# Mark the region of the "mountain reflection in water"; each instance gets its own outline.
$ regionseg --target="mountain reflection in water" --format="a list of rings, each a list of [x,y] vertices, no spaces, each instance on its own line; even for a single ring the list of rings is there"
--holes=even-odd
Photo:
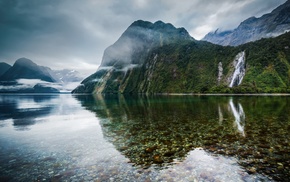
[[[289,106],[289,97],[230,97],[202,96],[154,96],[152,97],[140,96],[106,95],[77,95],[75,96],[87,110],[93,111],[100,120],[104,136],[110,142],[124,155],[134,164],[146,168],[151,166],[162,167],[171,165],[176,161],[183,161],[194,148],[202,148],[206,151],[216,154],[220,154],[228,156],[234,156],[238,159],[240,164],[244,166],[249,173],[259,172],[277,179],[289,178],[289,140]],[[279,133],[276,131],[279,127]]]
[[[5,95],[5,94],[0,96],[0,120],[5,120],[12,119],[13,121],[13,125],[16,129],[21,130],[28,130],[30,125],[34,125],[36,122],[36,118],[37,118],[49,115],[56,106],[57,103],[54,103],[53,100],[57,100],[59,96],[60,95],[20,95],[22,94],[17,95],[9,94]]]

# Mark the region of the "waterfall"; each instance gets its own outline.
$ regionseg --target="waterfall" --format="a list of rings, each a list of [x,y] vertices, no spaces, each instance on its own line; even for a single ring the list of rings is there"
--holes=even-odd
[[[235,106],[231,97],[229,104],[232,112],[235,118],[235,125],[236,125],[238,130],[242,135],[243,136],[245,137],[244,127],[245,121],[245,114],[242,107],[240,103],[238,103],[238,107]]]
[[[219,62],[218,67],[218,83],[219,85],[222,78],[223,74],[223,71],[222,62]]]
[[[236,56],[234,61],[235,69],[235,70],[232,77],[229,87],[237,86],[241,84],[242,81],[245,74],[245,52],[243,52],[245,51],[241,52]]]

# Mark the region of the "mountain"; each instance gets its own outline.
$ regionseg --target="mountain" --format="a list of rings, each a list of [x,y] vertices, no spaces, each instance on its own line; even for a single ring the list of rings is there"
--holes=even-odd
[[[84,79],[83,78],[80,74],[80,73],[75,70],[64,69],[62,70],[52,70],[54,76],[58,81],[62,83],[76,82],[80,82]]]
[[[0,92],[3,93],[20,93],[57,93],[61,91],[64,92],[69,92],[78,85],[83,78],[80,75],[77,71],[73,70],[63,69],[65,70],[52,70],[51,68],[37,65],[32,61],[26,58],[20,58],[15,62],[13,66],[8,69],[4,74],[0,76]]]
[[[282,34],[290,30],[290,0],[289,0],[278,7],[268,14],[266,14],[259,18],[251,17],[242,22],[236,29],[227,31],[220,31],[217,29],[216,31],[208,33],[202,40],[221,45],[228,45],[235,46],[254,41],[264,38],[274,37]]]
[[[188,42],[195,41],[184,28],[176,28],[171,24],[160,21],[153,23],[146,21],[139,20],[132,23],[116,42],[105,50],[101,64],[97,72],[85,79],[81,84],[74,92],[81,92],[90,93],[94,91],[94,87],[95,83],[99,85],[96,91],[99,92],[107,92],[111,91],[115,92],[119,86],[122,91],[125,87],[126,83],[121,81],[126,79],[129,75],[123,74],[130,70],[134,68],[138,68],[143,65],[146,60],[148,53],[153,49],[158,47],[162,47],[172,43],[178,43],[182,44]]]
[[[290,92],[290,33],[286,33],[278,37],[265,39],[235,47],[216,45],[208,42],[195,40],[188,35],[186,30],[178,29],[170,25],[158,21],[158,25],[146,22],[139,21],[134,23],[126,30],[118,41],[107,49],[105,51],[101,65],[97,72],[85,79],[72,93],[222,93],[246,93],[269,92]],[[131,46],[125,47],[132,40]],[[161,39],[161,37],[168,37],[168,39]],[[137,45],[136,49],[133,45]],[[170,35],[166,32],[171,32]]]
[[[129,65],[133,66],[137,64],[142,64],[145,59],[136,59],[136,56],[146,55],[146,52],[154,47],[161,46],[168,44],[172,42],[182,42],[186,40],[193,40],[193,39],[184,28],[176,28],[171,24],[168,23],[166,24],[161,21],[158,21],[153,24],[150,22],[138,20],[128,27],[128,28],[122,35],[116,43],[109,47],[105,50],[101,66],[102,67],[114,66],[116,68],[121,69],[125,69]]]
[[[7,70],[0,78],[0,81],[11,81],[19,79],[39,79],[43,81],[52,82],[56,82],[56,80],[51,76],[49,72],[50,72],[47,68],[39,66],[30,60],[26,58],[21,58],[17,60],[12,67]]]
[[[0,78],[10,67],[11,69],[11,65],[8,64],[3,62],[0,62]]]

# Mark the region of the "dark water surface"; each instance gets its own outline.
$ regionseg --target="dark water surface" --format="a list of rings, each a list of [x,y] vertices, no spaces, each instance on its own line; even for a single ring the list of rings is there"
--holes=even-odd
[[[130,181],[290,181],[290,96],[152,96],[84,95],[71,95],[0,95],[0,181]]]

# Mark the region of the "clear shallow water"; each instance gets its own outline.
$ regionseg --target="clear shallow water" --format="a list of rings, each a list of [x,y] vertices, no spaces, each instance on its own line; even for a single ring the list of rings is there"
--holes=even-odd
[[[84,95],[0,95],[0,181],[78,181],[82,180],[87,181],[264,181],[289,181],[290,149],[289,139],[290,123],[290,97],[268,96],[160,96],[148,97]]]

